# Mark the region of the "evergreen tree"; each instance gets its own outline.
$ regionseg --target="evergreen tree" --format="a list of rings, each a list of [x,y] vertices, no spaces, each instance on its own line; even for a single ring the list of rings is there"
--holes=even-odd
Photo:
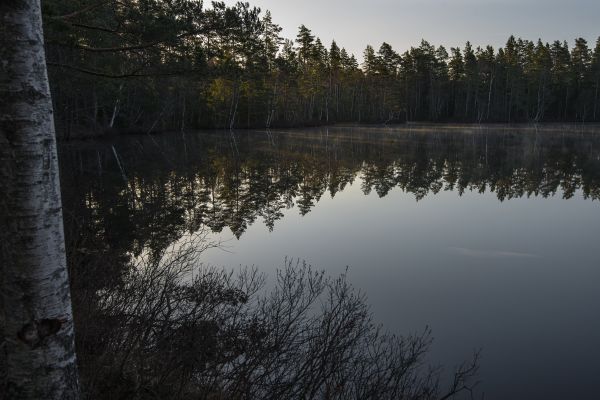
[[[311,58],[314,54],[313,46],[314,44],[314,37],[309,29],[304,25],[300,25],[299,30],[296,41],[299,46],[298,50],[299,60],[303,65],[307,64]]]
[[[588,47],[586,39],[581,38],[576,39],[574,48],[572,49],[571,56],[572,75],[574,80],[574,88],[576,92],[574,95],[576,118],[579,120],[585,121],[590,113],[593,101],[591,70],[592,56]]]
[[[262,20],[262,38],[263,44],[264,60],[269,70],[273,70],[275,67],[275,61],[277,57],[277,54],[284,40],[279,35],[282,29],[279,25],[273,23],[270,11],[267,10]]]
[[[596,45],[593,52],[591,65],[590,69],[592,74],[590,74],[593,87],[593,115],[592,119],[597,122],[600,115],[599,103],[600,87],[600,37],[596,40]]]
[[[363,57],[363,69],[366,75],[370,75],[374,74],[378,72],[378,67],[377,58],[374,49],[371,45],[367,45],[366,49],[364,50]]]
[[[329,64],[332,72],[338,72],[342,66],[343,56],[335,40],[333,40],[330,47],[329,54]],[[347,58],[347,53],[346,56]]]
[[[378,62],[375,67],[379,70],[377,72],[384,75],[396,75],[397,69],[399,62],[399,56],[392,48],[389,44],[384,42],[380,47],[377,54]]]

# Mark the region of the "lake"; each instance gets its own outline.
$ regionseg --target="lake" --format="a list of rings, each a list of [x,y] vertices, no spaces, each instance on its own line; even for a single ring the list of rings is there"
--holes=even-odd
[[[400,335],[431,327],[435,341],[427,360],[446,366],[446,372],[481,348],[480,392],[488,399],[596,399],[600,390],[600,226],[600,129],[576,127],[432,126],[411,125],[399,127],[337,127],[279,131],[193,132],[123,137],[108,141],[62,143],[60,153],[65,214],[103,238],[106,246],[124,257],[148,252],[156,254],[188,234],[205,228],[209,239],[223,244],[203,253],[203,263],[231,268],[252,264],[271,276],[287,257],[302,259],[334,276],[348,270],[352,284],[367,294],[376,321]]]

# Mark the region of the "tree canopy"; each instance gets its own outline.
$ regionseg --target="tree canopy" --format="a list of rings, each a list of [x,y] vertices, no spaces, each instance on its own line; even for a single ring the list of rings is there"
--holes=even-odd
[[[447,49],[424,41],[401,53],[385,42],[378,47],[367,45],[362,64],[336,42],[326,45],[305,25],[300,26],[295,40],[285,40],[270,13],[242,2],[229,7],[223,2],[214,2],[207,8],[202,1],[116,0],[49,0],[44,2],[47,56],[59,131],[64,137],[85,132],[175,130],[188,128],[298,126],[341,122],[378,123],[413,121],[458,122],[584,122],[600,120],[599,94],[600,82],[600,39],[591,47],[584,38],[577,38],[571,48],[567,42],[532,41],[510,36],[503,48],[475,47],[468,42],[462,47]]]

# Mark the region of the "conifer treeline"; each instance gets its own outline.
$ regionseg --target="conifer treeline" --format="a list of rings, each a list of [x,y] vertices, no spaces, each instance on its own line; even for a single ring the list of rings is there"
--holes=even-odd
[[[600,122],[600,37],[592,49],[583,38],[576,39],[572,48],[565,42],[544,43],[510,37],[503,48],[474,48],[469,42],[462,48],[435,47],[426,41],[400,54],[385,42],[377,49],[367,45],[362,64],[334,41],[327,48],[306,26],[301,26],[295,40],[284,40],[280,35],[281,29],[272,19],[270,14],[243,2],[231,7],[216,1],[208,9],[198,0],[48,0],[44,2],[47,55],[59,131],[66,137],[84,132],[173,130],[215,127],[265,127],[310,125],[345,122],[362,123],[385,123],[411,121],[454,122]]]

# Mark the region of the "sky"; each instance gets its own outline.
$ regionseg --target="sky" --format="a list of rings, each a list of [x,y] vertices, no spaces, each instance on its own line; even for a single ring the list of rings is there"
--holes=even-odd
[[[287,38],[295,38],[299,25],[304,24],[328,46],[332,39],[362,60],[362,53],[368,43],[377,49],[385,40],[399,52],[403,52],[413,46],[417,46],[423,38],[435,45],[443,45],[449,48],[463,45],[468,40],[476,46],[490,44],[496,48],[503,45],[511,34],[525,39],[536,40],[540,38],[544,41],[567,40],[571,45],[576,37],[584,37],[592,45],[600,35],[600,0],[369,0],[247,0],[252,5],[271,11],[274,21],[283,28],[282,35]],[[226,0],[227,4],[235,4],[235,0]]]

